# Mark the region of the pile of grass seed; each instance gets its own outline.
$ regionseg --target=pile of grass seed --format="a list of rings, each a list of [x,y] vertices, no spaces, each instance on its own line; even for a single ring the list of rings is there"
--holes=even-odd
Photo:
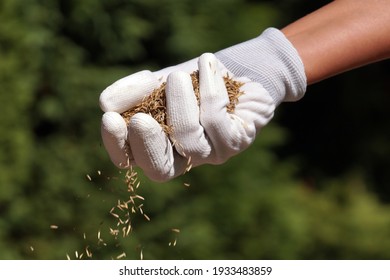
[[[166,84],[164,81],[159,88],[157,88],[138,105],[126,111],[121,114],[128,125],[130,119],[134,114],[139,113],[145,113],[151,115],[162,127],[165,133],[168,135],[172,133],[172,129],[174,129],[167,124],[166,105],[166,101],[165,92]],[[239,82],[231,78],[227,75],[228,76],[224,76],[224,80],[228,94],[230,102],[227,107],[227,111],[230,113],[234,112],[239,96],[243,93],[240,88],[244,84],[241,82]],[[195,71],[189,76],[191,76],[194,92],[199,104],[200,95],[199,88],[199,71]]]

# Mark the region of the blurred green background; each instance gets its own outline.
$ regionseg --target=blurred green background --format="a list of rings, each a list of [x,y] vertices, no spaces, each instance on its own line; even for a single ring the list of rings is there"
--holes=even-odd
[[[101,143],[98,98],[101,91],[117,79],[142,69],[154,70],[193,58],[206,51],[213,52],[256,36],[269,26],[280,27],[320,7],[329,1],[292,0],[272,1],[226,0],[28,0],[0,0],[0,9],[0,259],[59,259],[87,257],[85,248],[92,253],[92,259],[110,259],[118,257],[155,259],[390,259],[390,159],[388,107],[390,103],[389,62],[382,62],[349,72],[309,87],[305,98],[299,102],[280,105],[273,121],[262,132],[253,146],[224,165],[199,167],[184,176],[163,184],[152,183],[139,172],[141,183],[138,193],[145,198],[143,209],[152,220],[148,221],[134,214],[133,231],[128,237],[115,238],[108,233],[117,221],[108,213],[119,199],[126,199],[125,175],[112,165]],[[97,240],[99,231],[104,243]],[[172,228],[181,229],[178,234]]]

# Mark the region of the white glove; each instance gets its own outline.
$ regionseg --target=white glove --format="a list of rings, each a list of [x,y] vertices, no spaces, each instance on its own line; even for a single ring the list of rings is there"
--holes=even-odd
[[[169,73],[181,70],[190,73],[198,69],[197,63],[197,59],[194,59],[178,65],[153,72],[147,70],[141,71],[123,78],[117,81],[108,87],[101,93],[99,101],[101,109],[105,112],[102,117],[101,132],[103,143],[113,163],[120,168],[127,168],[131,165],[137,165],[134,159],[132,150],[140,150],[135,145],[135,138],[130,143],[130,139],[133,135],[128,133],[129,128],[120,114],[137,105],[155,89],[165,82]],[[130,148],[126,142],[127,142],[132,144]],[[138,165],[142,166],[145,164],[139,163]],[[158,130],[162,129],[159,126]]]
[[[306,80],[302,63],[297,52],[281,32],[275,29],[268,29],[259,37],[216,53],[216,57],[211,54],[204,54],[199,58],[200,90],[200,105],[198,109],[189,74],[199,68],[196,64],[197,59],[156,72],[144,71],[131,75],[118,81],[106,89],[100,96],[101,107],[105,113],[102,120],[102,139],[111,159],[117,166],[125,168],[130,164],[137,165],[142,168],[147,176],[156,181],[166,181],[183,173],[188,166],[189,161],[194,166],[207,163],[219,164],[248,147],[254,140],[258,132],[272,118],[275,107],[281,102],[296,100],[303,96],[306,88]],[[166,96],[168,120],[173,129],[170,142],[158,123],[151,116],[140,113],[133,116],[128,127],[119,114],[134,106],[161,84],[167,78]],[[228,73],[231,78],[245,83],[241,88],[244,94],[239,97],[234,113],[229,113],[225,110],[229,100],[222,76]],[[130,145],[130,150],[126,149],[126,139]],[[171,141],[176,144],[173,148]]]

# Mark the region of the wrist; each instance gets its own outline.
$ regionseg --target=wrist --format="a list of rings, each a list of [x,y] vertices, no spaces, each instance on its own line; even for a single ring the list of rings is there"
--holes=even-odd
[[[297,51],[291,43],[282,32],[274,28],[268,28],[259,36],[253,39],[220,51],[215,54],[218,59],[223,63],[225,67],[235,75],[241,77],[247,77],[253,81],[260,83],[269,93],[272,97],[277,105],[285,101],[296,101],[303,97],[307,85],[304,66]]]

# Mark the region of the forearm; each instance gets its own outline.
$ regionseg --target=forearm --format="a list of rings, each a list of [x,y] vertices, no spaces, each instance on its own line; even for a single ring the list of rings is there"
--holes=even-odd
[[[354,68],[390,57],[390,2],[387,0],[337,0],[289,25],[281,30],[291,42],[297,50],[300,55],[304,65],[308,84],[312,84],[319,81]]]

